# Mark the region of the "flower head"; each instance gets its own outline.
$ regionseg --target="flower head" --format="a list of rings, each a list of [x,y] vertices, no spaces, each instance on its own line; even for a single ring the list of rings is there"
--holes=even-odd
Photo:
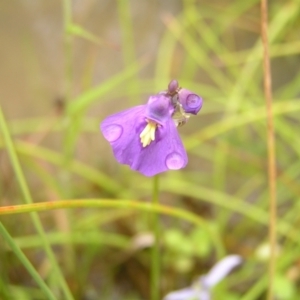
[[[176,170],[185,167],[188,161],[187,155],[180,138],[177,130],[177,126],[185,124],[189,117],[189,113],[196,114],[202,108],[202,99],[198,96],[184,89],[180,89],[177,81],[173,79],[168,86],[168,90],[149,97],[147,104],[134,107],[108,117],[100,125],[101,130],[105,138],[111,145],[115,156],[118,162],[129,165],[131,169],[136,170],[147,176],[152,176],[168,170]],[[193,100],[185,99],[192,96],[199,98]]]

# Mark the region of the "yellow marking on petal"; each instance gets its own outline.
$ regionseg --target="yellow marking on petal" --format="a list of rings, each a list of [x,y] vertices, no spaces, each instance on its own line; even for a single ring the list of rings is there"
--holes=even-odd
[[[148,146],[151,142],[155,140],[155,129],[156,131],[157,124],[151,121],[147,120],[148,123],[142,132],[141,131],[140,138],[141,142],[143,146],[144,147]]]

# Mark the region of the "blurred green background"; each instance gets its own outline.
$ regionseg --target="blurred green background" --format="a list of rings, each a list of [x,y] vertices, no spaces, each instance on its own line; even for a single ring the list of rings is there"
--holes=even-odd
[[[222,254],[240,254],[244,259],[243,265],[213,290],[213,299],[242,300],[265,299],[267,287],[268,233],[268,200],[266,112],[263,89],[262,48],[260,34],[260,3],[256,0],[243,1],[235,0],[98,1],[94,0],[76,1],[15,0],[2,2],[0,6],[0,102],[4,118],[0,130],[0,206],[15,205],[24,203],[96,198],[126,199],[149,203],[152,192],[152,180],[116,163],[110,147],[99,131],[99,123],[108,115],[147,101],[149,96],[167,88],[168,81],[176,78],[182,86],[202,96],[205,103],[200,113],[179,130],[189,156],[189,165],[183,170],[160,175],[160,203],[180,210],[182,214],[176,217],[170,211],[161,216],[161,294],[187,286],[198,276],[207,272]],[[35,300],[49,299],[26,269],[25,259],[16,256],[13,247],[19,247],[57,299],[122,299],[126,300],[149,299],[150,250],[153,240],[149,212],[119,206],[112,208],[88,208],[47,211],[38,215],[26,214],[0,216],[0,220],[12,238],[12,245],[0,234],[0,299]],[[276,299],[300,299],[300,238],[298,228],[300,224],[300,142],[299,138],[300,82],[300,0],[271,0],[269,4],[269,32],[274,104],[273,108],[276,134],[278,217],[277,231],[278,237],[277,266],[275,281]],[[192,212],[204,222],[198,224],[189,222],[183,212]],[[219,238],[218,250],[208,231],[213,231]],[[43,237],[43,231],[53,252],[52,257]],[[6,145],[10,137],[14,143],[14,148]],[[14,159],[14,149],[19,159]]]

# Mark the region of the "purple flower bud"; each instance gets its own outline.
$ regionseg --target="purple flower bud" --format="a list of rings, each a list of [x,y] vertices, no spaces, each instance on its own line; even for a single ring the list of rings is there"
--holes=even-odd
[[[203,104],[202,98],[190,91],[186,89],[183,88],[179,90],[178,95],[178,99],[183,108],[186,113],[197,114],[200,110],[202,107],[202,102]]]
[[[179,87],[178,81],[177,80],[173,80],[169,83],[168,88],[168,93],[172,95],[176,93],[176,92]]]

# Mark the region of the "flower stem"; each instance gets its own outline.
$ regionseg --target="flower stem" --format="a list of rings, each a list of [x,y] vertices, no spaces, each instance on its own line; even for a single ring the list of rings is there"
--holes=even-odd
[[[277,220],[276,193],[276,165],[275,142],[274,123],[273,119],[272,100],[272,89],[271,70],[269,54],[268,27],[268,13],[267,0],[261,0],[261,30],[263,49],[264,84],[264,89],[266,101],[267,117],[267,135],[268,157],[268,169],[269,191],[269,240],[270,248],[269,271],[269,279],[267,299],[270,300],[274,299],[274,281],[276,270],[276,248],[277,238],[276,234]]]
[[[159,244],[160,240],[159,223],[159,214],[155,212],[152,213],[151,223],[153,230],[154,239],[154,243],[152,248],[151,259],[151,300],[159,300],[160,293],[159,284],[160,263],[159,256]],[[155,175],[153,181],[153,182],[152,204],[157,205],[159,201],[158,197],[159,183],[159,179],[158,175]]]

